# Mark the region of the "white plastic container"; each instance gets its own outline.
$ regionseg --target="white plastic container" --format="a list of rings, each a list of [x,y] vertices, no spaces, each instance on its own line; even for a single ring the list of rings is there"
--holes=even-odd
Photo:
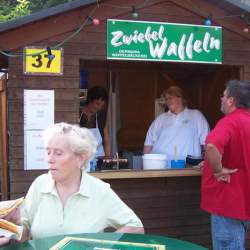
[[[145,154],[142,156],[143,162],[143,169],[147,170],[160,169],[165,169],[167,164],[167,159],[166,155],[162,154]]]

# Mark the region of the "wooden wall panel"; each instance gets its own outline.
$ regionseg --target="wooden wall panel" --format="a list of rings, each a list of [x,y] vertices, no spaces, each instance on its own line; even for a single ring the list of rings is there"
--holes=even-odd
[[[0,200],[9,198],[8,197],[9,182],[8,175],[9,171],[8,160],[8,139],[7,130],[8,126],[7,105],[7,87],[6,83],[7,79],[7,75],[5,74],[0,76]]]
[[[55,122],[65,121],[77,124],[79,113],[75,111],[79,111],[79,59],[76,60],[74,55],[68,54],[65,57],[64,68],[64,72],[63,76],[31,76],[23,74],[22,61],[20,58],[13,58],[10,62],[10,75],[8,83],[9,117],[9,163],[11,171],[10,176],[10,187],[11,197],[16,197],[24,195],[35,177],[40,174],[40,171],[35,171],[31,174],[31,172],[24,171],[24,166],[23,157],[24,153],[23,144],[23,89],[55,89]],[[21,181],[17,176],[22,175],[24,179]],[[31,179],[27,176],[31,176]]]
[[[142,149],[148,125],[151,121],[154,113],[154,99],[156,95],[156,84],[155,77],[154,73],[150,72],[144,72],[139,74],[135,71],[133,72],[119,73],[120,94],[120,104],[121,108],[120,112],[121,118],[121,128],[118,133],[118,137],[119,147],[126,150],[138,150]]]
[[[127,180],[106,180],[118,194],[138,215],[141,219],[145,227],[146,232],[151,234],[168,235],[168,236],[191,241],[205,246],[211,249],[209,222],[209,216],[199,208],[199,203],[200,193],[199,189],[200,185],[200,177],[179,177],[177,178],[155,178]]]

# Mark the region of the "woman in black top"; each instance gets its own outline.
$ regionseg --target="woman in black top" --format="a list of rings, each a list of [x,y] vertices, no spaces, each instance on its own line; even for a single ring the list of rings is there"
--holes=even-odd
[[[105,156],[109,157],[111,154],[111,139],[108,131],[107,122],[107,113],[104,109],[108,102],[108,95],[106,89],[100,86],[94,86],[88,90],[87,99],[87,104],[82,108],[80,118],[80,126],[89,128],[92,131],[96,138],[98,143],[96,157],[101,156]]]

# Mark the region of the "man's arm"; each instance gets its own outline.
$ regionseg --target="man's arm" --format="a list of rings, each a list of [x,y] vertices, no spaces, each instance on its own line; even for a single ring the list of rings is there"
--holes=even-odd
[[[224,168],[222,165],[222,156],[218,149],[217,149],[215,145],[211,144],[207,144],[205,147],[205,154],[209,164],[214,174],[215,178],[219,181],[230,182],[230,178],[231,174],[236,172],[238,170],[236,169],[232,169]]]
[[[219,173],[222,169],[222,165],[221,160],[222,160],[222,156],[219,151],[215,146],[216,145],[211,144],[207,144],[205,147],[205,153],[210,166],[211,167],[213,172],[215,173]]]

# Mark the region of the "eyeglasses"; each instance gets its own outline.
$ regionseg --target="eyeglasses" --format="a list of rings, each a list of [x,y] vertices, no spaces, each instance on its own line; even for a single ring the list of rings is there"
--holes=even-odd
[[[71,133],[69,132],[74,131],[77,135],[81,137],[81,136],[78,131],[74,128],[74,126],[62,123],[59,124],[59,125],[63,133],[66,134]]]
[[[222,94],[220,96],[221,100],[223,98],[229,99],[229,98],[233,99],[233,97],[228,95]]]

